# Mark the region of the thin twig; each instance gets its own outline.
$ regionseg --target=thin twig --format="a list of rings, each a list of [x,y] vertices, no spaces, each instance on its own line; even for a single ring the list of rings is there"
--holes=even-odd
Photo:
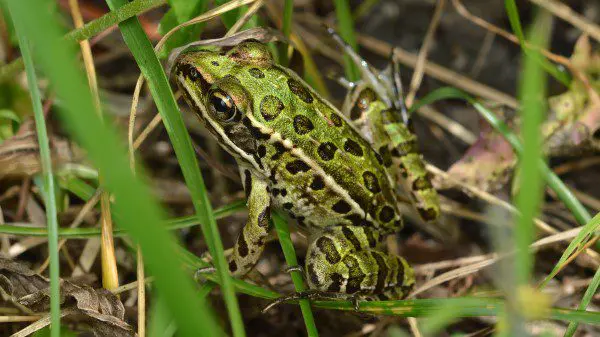
[[[472,94],[498,103],[516,109],[519,105],[515,98],[498,90],[485,85],[430,61],[427,61],[424,68],[424,72],[428,75],[443,82],[450,84]],[[377,54],[385,57],[390,54],[392,47],[390,44],[367,35],[357,34],[358,41],[361,46]],[[417,56],[402,49],[395,47],[394,57],[402,63],[411,67],[415,67],[417,62]]]
[[[411,81],[408,94],[407,94],[405,103],[407,108],[411,107],[416,95],[416,93],[423,79],[423,72],[427,57],[435,32],[440,21],[441,15],[445,5],[445,0],[438,0],[438,2],[431,20],[422,45],[419,51],[415,67]]]
[[[583,16],[575,12],[567,5],[554,0],[528,0],[544,8],[553,14],[574,26],[590,36],[599,42],[600,42],[600,26],[597,25],[589,21]]]

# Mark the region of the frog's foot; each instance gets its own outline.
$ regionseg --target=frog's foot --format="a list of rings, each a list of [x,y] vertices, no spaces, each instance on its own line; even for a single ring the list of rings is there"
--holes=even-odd
[[[359,305],[359,296],[355,294],[353,295],[338,293],[333,293],[325,292],[313,289],[304,291],[292,293],[287,295],[282,296],[276,299],[271,302],[264,308],[263,307],[262,313],[265,313],[274,307],[286,302],[302,300],[304,299],[311,300],[336,301],[343,300],[350,300],[353,304],[354,310],[358,312],[360,308]]]

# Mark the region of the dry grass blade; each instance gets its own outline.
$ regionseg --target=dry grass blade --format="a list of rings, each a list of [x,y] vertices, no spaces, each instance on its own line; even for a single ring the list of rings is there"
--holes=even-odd
[[[110,196],[106,191],[102,191],[100,196],[101,212],[102,244],[101,248],[102,266],[103,270],[102,281],[105,288],[110,290],[118,287],[119,279],[116,259],[114,247],[113,228],[110,200]],[[92,51],[88,40],[82,40],[79,43],[92,98],[97,114],[103,119],[99,94],[96,71],[94,64]],[[69,0],[70,11],[76,28],[81,28],[84,24],[78,0]],[[100,175],[100,185],[104,179]]]
[[[593,23],[588,20],[583,16],[575,12],[567,5],[554,0],[528,0],[544,8],[549,11],[554,15],[568,22],[593,38],[599,42],[600,42],[600,26]]]
[[[406,98],[406,107],[409,108],[411,107],[416,95],[416,93],[422,81],[424,67],[429,49],[433,40],[434,34],[440,21],[441,15],[445,5],[445,0],[438,0],[438,2],[431,20],[423,42],[418,54],[418,58]]]
[[[228,37],[239,31],[240,28],[249,21],[254,14],[263,6],[264,2],[263,0],[256,0],[249,8],[244,14],[228,31],[224,37]]]
[[[435,123],[448,132],[465,143],[468,144],[473,144],[477,140],[477,136],[476,136],[469,130],[459,123],[446,116],[430,106],[423,106],[417,110],[419,115]]]
[[[467,10],[460,0],[452,0],[453,5],[459,14],[466,19],[483,28],[494,33],[499,35],[512,42],[516,44],[520,44],[519,39],[514,35],[474,15]],[[535,49],[542,53],[544,56],[553,61],[563,65],[568,68],[572,68],[571,62],[565,57],[555,54],[543,49],[540,49],[525,42],[526,47]]]
[[[501,259],[505,258],[514,254],[514,252],[501,254],[495,253],[478,256],[474,256],[455,260],[437,262],[430,265],[417,266],[415,270],[422,272],[436,270],[456,265],[465,265],[442,274],[428,281],[421,285],[411,294],[411,299],[417,295],[438,285],[451,280],[466,276],[476,272],[497,262]],[[582,230],[583,226],[559,233],[540,239],[529,246],[532,252],[542,247],[560,242],[568,241],[574,238]],[[585,249],[589,250],[589,244],[579,251],[581,252]]]
[[[427,61],[424,67],[424,72],[431,77],[473,94],[474,95],[485,98],[512,108],[517,108],[519,104],[515,98],[500,91],[473,80],[466,76],[460,74],[430,61]],[[357,35],[359,44],[369,50],[381,56],[386,57],[390,54],[392,47],[390,44],[375,38],[362,34]],[[410,53],[399,48],[395,48],[395,52],[394,57],[402,63],[411,67],[415,67],[417,63],[418,57],[414,54]]]

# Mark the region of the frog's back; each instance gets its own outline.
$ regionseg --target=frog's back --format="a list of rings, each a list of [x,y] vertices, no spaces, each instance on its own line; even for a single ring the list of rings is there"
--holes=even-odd
[[[242,66],[232,69],[231,75],[239,79],[243,87],[251,91],[253,110],[246,123],[262,141],[257,152],[271,185],[274,202],[307,225],[320,227],[338,224],[349,224],[398,228],[401,219],[385,168],[381,157],[359,133],[343,118],[339,112],[306,85],[296,74],[285,68],[275,65],[263,69]]]

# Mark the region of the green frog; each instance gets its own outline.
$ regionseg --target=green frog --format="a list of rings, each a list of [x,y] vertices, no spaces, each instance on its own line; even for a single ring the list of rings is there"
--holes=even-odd
[[[174,63],[172,75],[189,105],[220,145],[236,159],[246,194],[249,213],[247,222],[239,234],[228,262],[230,272],[235,276],[243,276],[255,265],[264,249],[265,241],[270,230],[270,215],[273,209],[283,210],[310,234],[304,270],[310,289],[320,292],[379,299],[399,299],[406,296],[414,284],[414,271],[403,258],[383,251],[382,238],[401,230],[403,223],[395,189],[396,176],[392,169],[394,150],[381,153],[382,142],[363,135],[357,125],[316,92],[291,70],[276,64],[267,46],[257,41],[246,40],[227,50],[188,49],[179,54]]]

